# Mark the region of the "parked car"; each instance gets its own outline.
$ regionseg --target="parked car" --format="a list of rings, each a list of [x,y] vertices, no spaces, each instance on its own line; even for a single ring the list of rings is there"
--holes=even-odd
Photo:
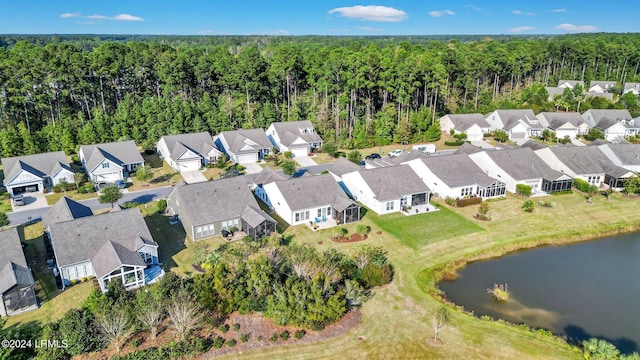
[[[26,192],[36,192],[37,190],[37,186],[27,186],[25,189]]]
[[[25,205],[24,196],[22,195],[15,195],[13,199],[14,203],[14,205],[18,206],[22,206]]]
[[[376,159],[380,159],[381,157],[381,155],[377,153],[373,153],[371,154],[366,156],[365,159],[369,160]]]
[[[117,180],[115,183],[116,186],[120,189],[124,189],[126,186],[125,182],[123,181],[125,180]]]
[[[403,152],[403,150],[397,149],[388,153],[388,156],[391,157],[396,157],[402,154]]]

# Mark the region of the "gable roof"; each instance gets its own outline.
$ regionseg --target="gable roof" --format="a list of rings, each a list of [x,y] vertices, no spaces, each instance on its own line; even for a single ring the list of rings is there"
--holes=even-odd
[[[502,169],[512,177],[517,180],[522,180],[538,178],[543,178],[549,180],[556,180],[566,175],[553,169],[539,157],[535,153],[531,148],[523,147],[522,148],[499,150],[501,151],[489,151],[485,153]]]
[[[17,228],[13,228],[8,230],[0,231],[0,243],[2,247],[2,251],[0,251],[0,294],[2,294],[16,285],[34,285],[34,280],[24,255]]]
[[[143,266],[147,266],[136,250],[131,250],[119,243],[114,241],[108,240],[103,245],[95,254],[92,258],[92,265],[95,271],[97,277],[102,277],[122,265]]]
[[[517,125],[522,122],[527,126],[531,128],[543,128],[543,126],[539,123],[538,119],[535,115],[531,109],[514,109],[510,110],[496,110],[496,112],[500,117],[504,125],[504,129],[508,130],[511,129]]]
[[[581,125],[586,124],[584,119],[581,114],[574,112],[543,112],[538,115],[540,119],[544,119],[548,122],[547,127],[551,129],[557,129],[563,125],[568,123],[576,127]]]
[[[636,90],[640,89],[640,83],[636,82],[625,82],[623,92],[629,90]]]
[[[99,215],[83,217],[71,221],[49,224],[49,231],[53,244],[58,264],[61,267],[94,259],[107,242],[114,242],[130,251],[135,252],[144,245],[157,246],[138,207],[115,212],[111,212]]]
[[[321,206],[332,205],[341,206],[354,203],[348,197],[330,174],[313,176],[306,176],[282,181],[278,181],[274,183],[279,190],[292,211],[307,209]]]
[[[360,170],[359,173],[367,185],[372,191],[378,201],[385,201],[396,200],[405,195],[427,192],[431,192],[429,188],[413,170],[409,165],[399,165],[397,166]]]
[[[64,152],[59,151],[57,152],[52,152],[30,155],[19,156],[6,158],[2,158],[1,160],[4,171],[4,183],[6,184],[23,170],[27,171],[38,177],[42,178],[46,176],[52,176],[56,174],[61,167],[71,172],[73,172],[69,166]]]
[[[260,173],[253,179],[253,183],[257,185],[266,184],[276,181],[287,180],[285,179],[289,178],[282,174],[274,171],[271,167],[267,166],[262,169]]]
[[[626,144],[622,143],[618,144],[607,143],[601,146],[608,147],[608,148],[623,165],[640,165],[640,144]]]
[[[257,202],[243,177],[234,177],[230,178],[180,186],[178,186],[168,197],[178,197],[180,201],[179,207],[183,210],[183,216],[187,216],[193,226],[194,226],[241,217],[240,216],[246,206],[251,206],[259,210],[259,206]]]
[[[529,139],[528,140],[521,144],[520,146],[522,147],[529,148],[535,151],[536,150],[547,148],[549,147],[549,146],[539,142]]]
[[[361,168],[360,166],[344,158],[340,157],[328,168],[328,171],[338,176],[341,176],[348,173],[360,170]]]
[[[588,124],[593,127],[594,126],[601,128],[607,128],[620,121],[621,120],[630,120],[632,119],[631,115],[628,110],[624,109],[590,109],[583,113],[583,117]]]
[[[481,147],[475,146],[469,143],[465,142],[453,153],[456,154],[473,154],[475,153],[484,151]]]
[[[610,86],[606,89],[608,89],[617,84],[615,80],[608,81],[592,80],[590,82],[589,88],[593,87],[597,85],[604,89],[605,89],[608,84]]]
[[[549,148],[556,157],[576,174],[589,174],[610,173],[612,176],[614,172],[624,171],[625,173],[629,170],[619,168],[596,146],[586,146],[582,147],[555,147]]]
[[[50,224],[68,221],[88,216],[92,216],[93,214],[92,210],[88,207],[77,202],[65,196],[48,209],[42,216],[42,221],[45,227],[45,228]]]
[[[271,222],[276,223],[276,221],[266,213],[259,208],[255,208],[251,205],[247,205],[243,210],[240,215],[244,222],[245,222],[250,226],[254,228],[260,225],[262,222],[267,221]]]
[[[317,134],[313,125],[309,120],[301,120],[303,121],[283,122],[274,122],[272,125],[277,133],[282,144],[288,146],[292,144],[299,137],[308,143],[312,143],[323,142],[322,138]],[[308,129],[314,129],[310,132],[308,131],[304,132]]]
[[[420,159],[434,174],[443,181],[451,188],[471,185],[476,184],[486,187],[498,181],[490,177],[474,162],[465,154],[452,154],[447,155],[425,158]]]
[[[263,129],[240,129],[238,130],[221,132],[218,137],[223,137],[228,145],[228,150],[233,153],[237,153],[247,146],[251,149],[257,151],[261,149],[269,149],[273,146]]]
[[[482,114],[476,113],[472,114],[451,114],[445,115],[450,119],[453,124],[455,129],[461,132],[464,132],[474,125],[477,125],[481,128],[489,128],[490,125]]]
[[[168,155],[172,160],[177,161],[186,151],[190,151],[202,157],[211,151],[214,147],[214,143],[211,135],[207,132],[200,132],[194,133],[163,136],[161,140],[163,139],[170,153]]]
[[[566,84],[570,86],[572,88],[579,84],[583,87],[584,87],[584,81],[572,80],[559,80],[557,86],[559,87],[564,84]]]
[[[145,163],[133,140],[117,142],[80,146],[85,158],[85,165],[88,171],[92,170],[105,158],[120,166],[123,164]]]

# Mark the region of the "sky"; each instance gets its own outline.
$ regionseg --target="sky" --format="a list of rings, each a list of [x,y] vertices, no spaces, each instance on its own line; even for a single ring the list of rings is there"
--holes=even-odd
[[[12,0],[4,2],[0,10],[0,34],[136,34],[159,35],[398,35],[529,34],[557,34],[595,32],[640,32],[637,16],[640,12],[640,1],[627,1],[622,8],[605,1],[545,0],[467,0],[431,1],[423,0],[373,1],[347,0],[185,0],[181,1],[155,0]]]

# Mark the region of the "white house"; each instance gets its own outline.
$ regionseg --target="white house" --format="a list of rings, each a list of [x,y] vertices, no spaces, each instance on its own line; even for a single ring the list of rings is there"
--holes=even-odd
[[[342,181],[353,197],[378,214],[385,214],[402,211],[406,211],[410,207],[429,204],[430,194],[430,189],[408,165],[397,165],[399,166],[384,167],[363,170],[342,174]]]
[[[476,113],[478,114],[448,114],[441,117],[439,121],[441,131],[448,133],[453,130],[454,134],[465,133],[468,140],[473,141],[482,140],[484,135],[490,132],[491,127],[485,118],[482,114]]]
[[[589,130],[589,126],[585,121],[581,114],[573,112],[542,112],[536,115],[542,126],[554,132],[557,139],[562,139],[566,137],[573,139],[580,135],[586,135]]]
[[[241,164],[254,163],[262,159],[271,152],[272,144],[263,129],[240,129],[242,130],[226,131],[222,132],[216,137],[215,142],[219,150],[227,154],[230,160],[236,163]]]
[[[498,151],[487,151],[477,152],[468,156],[473,161],[489,176],[505,183],[507,191],[516,193],[516,186],[519,184],[530,186],[533,194],[548,193],[553,192],[570,190],[572,185],[572,178],[569,176],[553,169],[538,157],[533,150],[527,147],[512,149],[506,149]]]
[[[220,152],[215,148],[213,139],[208,132],[194,133],[164,136],[157,142],[157,149],[158,155],[172,167],[176,172],[189,171],[195,171],[208,164],[216,161],[218,156],[220,156]]]
[[[616,143],[621,142],[627,136],[635,135],[638,131],[640,124],[636,124],[628,110],[624,109],[590,109],[582,114],[582,116],[586,123],[591,127],[595,127],[602,130],[605,133],[605,140]]]
[[[562,79],[558,81],[558,83],[557,87],[560,88],[567,88],[572,89],[577,85],[579,85],[584,88],[584,83],[583,81],[573,80],[562,80]]]
[[[266,165],[258,175],[254,177],[250,186],[256,196],[271,208],[272,206],[268,197],[264,189],[264,185],[277,181],[283,181],[289,178],[281,173],[276,172],[270,167]]]
[[[275,212],[285,221],[291,225],[306,224],[323,221],[332,220],[339,224],[349,223],[359,221],[360,215],[360,207],[354,201],[349,198],[329,174],[313,176],[305,176],[264,184],[264,189]]]
[[[598,145],[598,147],[612,163],[618,166],[637,173],[640,173],[640,144],[601,144],[603,145]]]
[[[130,141],[125,141],[81,146],[78,155],[90,180],[96,183],[112,183],[119,180],[123,180],[128,177],[130,172],[137,170],[138,167],[144,165],[144,160],[141,155],[134,142]]]
[[[640,83],[634,82],[625,82],[623,92],[623,94],[631,92],[632,93],[637,96],[638,95],[640,94]]]
[[[322,138],[318,135],[313,125],[307,120],[302,121],[284,122],[275,122],[270,125],[266,132],[267,137],[278,151],[283,152],[290,151],[295,156],[306,156],[315,149],[322,147],[323,142]]]
[[[542,132],[543,127],[531,109],[519,109],[517,110],[496,110],[485,117],[492,131],[499,129],[506,131],[509,135],[509,139],[510,139],[517,143],[522,143],[531,137],[540,136]]]
[[[588,92],[600,93],[604,93],[609,92],[610,89],[615,88],[616,84],[616,81],[604,81],[592,80],[589,85]]]
[[[63,151],[46,153],[5,158],[1,160],[4,171],[4,178],[3,183],[6,188],[8,193],[12,195],[25,192],[27,188],[33,188],[40,193],[58,184],[63,180],[69,183],[74,183],[74,174],[68,163],[66,156]]]
[[[56,262],[64,287],[88,277],[96,277],[102,291],[106,291],[108,283],[115,279],[119,279],[126,289],[136,288],[147,284],[161,277],[164,273],[158,265],[158,245],[154,240],[139,209],[134,208],[116,211],[100,215],[80,217],[74,220],[48,224],[48,234],[55,256]]]
[[[501,197],[505,195],[506,191],[506,187],[504,182],[492,178],[487,175],[471,160],[467,154],[452,154],[411,160],[407,163],[430,189],[435,196],[442,198],[461,198],[478,196],[484,199]]]

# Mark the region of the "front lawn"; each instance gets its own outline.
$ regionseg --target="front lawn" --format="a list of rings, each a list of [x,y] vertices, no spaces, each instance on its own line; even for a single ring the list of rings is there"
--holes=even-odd
[[[95,192],[89,193],[78,193],[77,190],[70,190],[66,192],[55,193],[51,193],[45,194],[45,198],[47,201],[48,205],[53,205],[57,203],[62,197],[66,196],[76,201],[88,199],[95,198],[99,195]]]
[[[143,151],[142,155],[146,165],[150,166],[152,175],[151,179],[144,183],[138,180],[135,175],[135,172],[130,173],[131,185],[126,188],[130,191],[136,191],[156,187],[167,186],[171,184],[174,184],[182,180],[181,176],[170,167],[167,163],[160,159],[157,153],[151,154],[147,154]]]

